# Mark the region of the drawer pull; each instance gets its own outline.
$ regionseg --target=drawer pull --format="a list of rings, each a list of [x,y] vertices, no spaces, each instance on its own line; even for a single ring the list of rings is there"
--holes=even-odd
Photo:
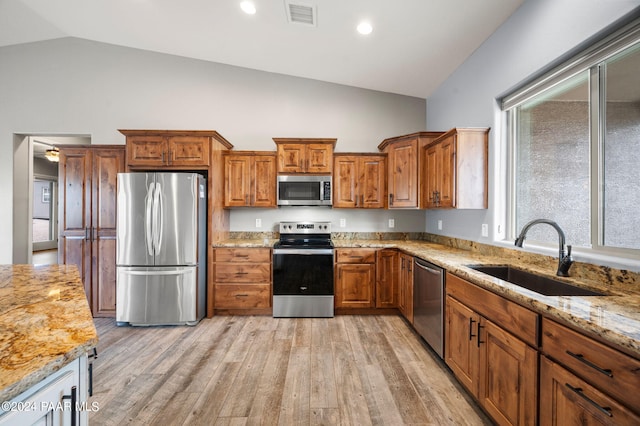
[[[612,371],[609,369],[603,369],[600,367],[591,362],[584,358],[585,357],[581,354],[575,354],[570,351],[567,350],[566,353],[577,360],[586,365],[609,377],[613,377]]]
[[[235,273],[237,274],[235,275],[247,275],[248,273],[249,272],[239,271]]]
[[[480,323],[481,322],[478,322],[477,327],[477,347],[479,348],[481,344],[481,343],[485,343],[485,341],[481,341],[480,334],[481,329],[484,328],[485,328],[485,326],[481,326]]]
[[[238,298],[241,297],[247,297],[250,295],[246,294],[237,294],[234,296]]]
[[[237,254],[234,256],[241,258],[247,258],[250,256],[247,254]]]
[[[611,408],[607,407],[603,407],[584,394],[582,388],[576,388],[565,382],[565,386],[575,393],[581,397],[590,404],[609,417],[613,417],[613,414],[611,412]]]

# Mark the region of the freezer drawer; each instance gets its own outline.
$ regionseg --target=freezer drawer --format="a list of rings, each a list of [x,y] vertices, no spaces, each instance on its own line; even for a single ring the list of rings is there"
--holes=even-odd
[[[202,285],[198,287],[197,272],[197,267],[117,267],[117,286],[116,319],[118,325],[176,325],[183,324],[194,325],[204,317],[206,305],[205,296],[205,290]]]

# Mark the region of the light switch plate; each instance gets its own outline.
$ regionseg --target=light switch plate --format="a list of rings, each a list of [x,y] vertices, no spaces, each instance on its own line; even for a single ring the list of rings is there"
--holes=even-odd
[[[395,226],[395,220],[393,219],[389,219],[388,224],[389,228],[394,228]]]
[[[489,233],[488,228],[488,224],[482,224],[481,229],[481,233],[482,237],[488,237]]]
[[[339,221],[339,226],[342,228],[346,227],[346,220],[345,218],[341,218]]]
[[[262,223],[260,218],[258,218],[255,220],[255,224],[256,228],[260,228],[262,227]]]
[[[443,225],[442,220],[438,220],[437,224],[438,230],[442,230],[443,229]]]

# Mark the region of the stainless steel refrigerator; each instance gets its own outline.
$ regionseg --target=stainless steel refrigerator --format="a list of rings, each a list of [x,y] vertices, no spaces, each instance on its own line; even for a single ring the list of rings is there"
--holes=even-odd
[[[118,204],[116,262],[117,266],[116,289],[116,321],[118,325],[195,325],[204,317],[206,308],[206,214],[207,204],[206,181],[201,175],[194,173],[176,173],[151,172],[147,173],[119,173],[117,177]]]

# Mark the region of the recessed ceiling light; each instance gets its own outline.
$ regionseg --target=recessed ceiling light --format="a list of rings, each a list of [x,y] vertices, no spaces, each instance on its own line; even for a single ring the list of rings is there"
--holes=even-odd
[[[361,22],[357,27],[357,31],[361,34],[366,35],[370,34],[372,32],[373,28],[371,24],[367,22]]]
[[[248,14],[252,15],[256,13],[256,8],[253,2],[249,1],[244,1],[240,3],[240,5],[241,9],[247,14]]]

